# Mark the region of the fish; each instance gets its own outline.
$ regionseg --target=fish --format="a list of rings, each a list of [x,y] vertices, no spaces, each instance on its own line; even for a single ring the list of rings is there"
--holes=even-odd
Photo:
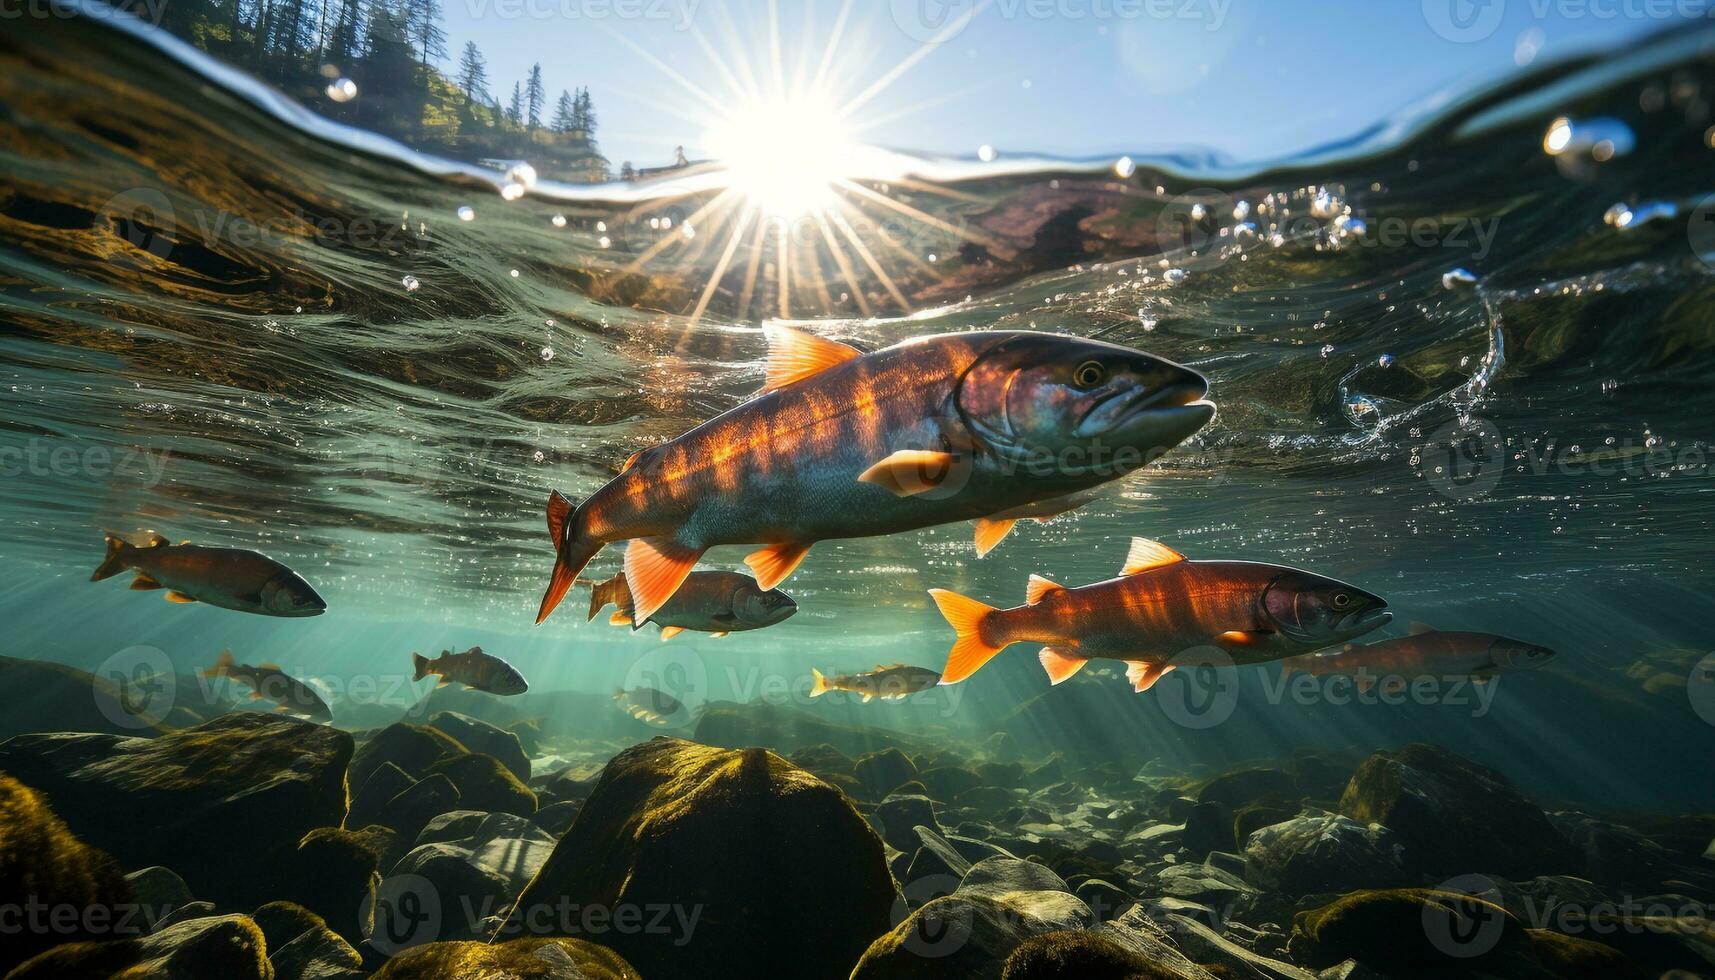
[[[437,658],[431,660],[416,652],[411,653],[414,669],[413,683],[433,674],[438,678],[437,688],[456,682],[473,689],[504,696],[518,695],[528,692],[528,683],[519,671],[503,659],[486,653],[479,647],[474,646],[461,654],[444,649]]]
[[[1269,563],[1231,560],[1190,560],[1162,543],[1134,537],[1119,577],[1080,587],[1065,587],[1035,574],[1029,577],[1025,605],[1001,610],[942,588],[929,593],[957,635],[940,683],[949,685],[966,679],[1006,646],[1020,642],[1044,643],[1039,659],[1052,684],[1063,683],[1095,658],[1127,661],[1127,677],[1136,692],[1145,691],[1174,667],[1173,657],[1199,647],[1217,647],[1238,663],[1258,663],[1325,648],[1358,637],[1392,620],[1384,599],[1356,587],[1315,573]]]
[[[200,676],[207,679],[222,678],[241,683],[251,688],[250,699],[273,701],[276,705],[275,711],[297,715],[322,723],[332,722],[331,709],[315,689],[301,681],[284,673],[278,665],[266,662],[255,666],[239,664],[230,650],[223,650],[214,665],[201,671]]]
[[[661,627],[661,640],[667,640],[686,630],[708,633],[715,637],[723,637],[732,632],[753,630],[775,625],[791,617],[797,610],[796,602],[779,589],[761,590],[751,576],[725,571],[692,572],[670,599],[647,620]],[[630,625],[635,631],[643,625],[634,619],[634,603],[623,570],[604,582],[591,582],[590,621],[609,603],[617,608],[608,621],[614,625]]]
[[[683,703],[672,696],[653,688],[639,687],[628,691],[623,689],[616,690],[613,697],[623,711],[640,721],[661,726],[675,726],[689,723],[690,716]]]
[[[639,622],[648,620],[675,593],[707,548],[730,544],[764,546],[744,559],[763,591],[780,586],[819,541],[890,534],[993,515],[1093,488],[1145,465],[1200,430],[1215,414],[1205,377],[1190,369],[1139,350],[1074,337],[1021,331],[978,331],[927,336],[871,352],[778,324],[769,324],[765,383],[759,395],[671,440],[634,453],[614,478],[577,505],[556,490],[549,497],[546,521],[556,560],[536,618],[539,624],[554,610],[588,562],[610,542],[627,541],[624,568]]]
[[[812,686],[809,691],[809,697],[818,697],[828,692],[837,690],[860,695],[862,702],[867,703],[877,697],[886,700],[900,700],[912,694],[930,689],[940,684],[941,674],[925,668],[896,663],[888,666],[878,665],[870,671],[847,675],[836,675],[831,679],[812,667]]]
[[[1353,676],[1360,689],[1367,691],[1383,681],[1385,689],[1396,689],[1412,678],[1430,676],[1446,678],[1463,677],[1486,684],[1498,674],[1538,668],[1556,656],[1555,650],[1490,633],[1436,630],[1424,623],[1411,623],[1408,636],[1388,638],[1365,644],[1346,644],[1340,652],[1302,655],[1282,660],[1283,674],[1340,675]]]
[[[96,582],[132,569],[138,573],[130,587],[133,591],[166,589],[164,597],[172,603],[202,603],[226,609],[269,616],[296,618],[320,615],[327,609],[326,603],[298,573],[265,555],[249,550],[194,545],[187,541],[173,546],[165,536],[151,532],[146,545],[135,546],[116,535],[108,533],[106,557],[90,578]]]

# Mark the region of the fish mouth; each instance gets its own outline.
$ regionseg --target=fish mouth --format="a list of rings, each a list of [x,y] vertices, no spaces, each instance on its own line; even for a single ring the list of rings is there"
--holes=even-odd
[[[1198,375],[1194,380],[1181,381],[1159,388],[1144,388],[1119,392],[1097,403],[1079,421],[1074,430],[1076,436],[1083,438],[1129,431],[1158,423],[1167,423],[1164,430],[1183,431],[1171,444],[1176,444],[1211,420],[1215,412],[1215,405],[1205,398],[1208,389],[1207,382]]]
[[[1342,624],[1339,631],[1349,638],[1367,633],[1392,621],[1393,614],[1384,607],[1377,607],[1358,612],[1349,617]]]

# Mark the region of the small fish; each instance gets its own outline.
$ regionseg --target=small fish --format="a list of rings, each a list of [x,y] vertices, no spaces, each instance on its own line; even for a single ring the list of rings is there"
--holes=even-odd
[[[254,551],[193,545],[187,541],[173,546],[164,536],[151,532],[148,543],[136,547],[115,535],[108,534],[106,558],[90,578],[97,582],[132,569],[138,573],[130,586],[132,590],[166,589],[165,598],[174,603],[201,602],[222,608],[277,617],[308,617],[324,613],[327,604],[300,575],[278,562]]]
[[[312,687],[284,673],[277,664],[263,663],[255,666],[238,664],[230,650],[223,650],[214,665],[201,671],[202,678],[223,678],[242,683],[251,688],[250,699],[255,700],[267,700],[275,703],[277,712],[294,714],[316,721],[326,723],[331,721],[331,709]]]
[[[547,525],[557,556],[536,622],[548,617],[588,562],[608,543],[626,540],[625,571],[639,621],[646,621],[673,595],[708,547],[729,544],[763,545],[745,559],[764,591],[783,583],[817,541],[890,534],[989,516],[1090,489],[1146,465],[1202,428],[1215,415],[1202,374],[1141,351],[1080,338],[1025,331],[962,332],[923,337],[871,352],[773,323],[765,328],[769,349],[763,393],[672,440],[634,454],[619,474],[577,506],[556,491],[548,498]]]
[[[1400,689],[1411,679],[1424,676],[1443,677],[1465,677],[1484,684],[1498,674],[1538,668],[1557,655],[1551,649],[1498,635],[1477,632],[1439,631],[1421,623],[1412,623],[1408,636],[1384,639],[1366,644],[1346,644],[1340,652],[1294,656],[1283,661],[1284,674],[1341,675],[1354,677],[1359,688],[1366,691],[1383,682],[1386,690]]]
[[[621,709],[639,721],[662,726],[676,726],[688,723],[691,718],[683,703],[670,695],[655,689],[642,687],[629,690],[616,690],[613,697]]]
[[[1064,682],[1095,657],[1128,661],[1127,676],[1137,692],[1145,691],[1174,666],[1169,660],[1180,653],[1202,646],[1219,647],[1237,663],[1256,663],[1324,648],[1365,634],[1392,619],[1383,599],[1347,584],[1309,572],[1266,563],[1221,560],[1191,561],[1161,543],[1134,537],[1120,577],[1072,589],[1032,574],[1029,580],[1026,605],[1001,610],[944,589],[929,592],[957,635],[941,683],[956,683],[971,675],[1003,648],[1015,642],[1044,642],[1039,659],[1053,684]]]
[[[454,653],[446,649],[433,661],[413,651],[414,682],[431,675],[438,677],[437,688],[456,681],[472,689],[505,696],[522,694],[528,691],[528,683],[520,672],[503,659],[484,653],[481,648],[474,647],[462,653]]]
[[[812,667],[813,682],[808,696],[818,697],[830,691],[838,690],[861,695],[862,702],[866,703],[877,697],[887,700],[900,700],[912,694],[933,688],[940,683],[941,674],[924,668],[897,663],[890,666],[878,665],[872,670],[855,674],[827,677]]]
[[[798,610],[795,601],[778,589],[762,590],[750,576],[726,571],[704,571],[691,573],[671,598],[647,620],[661,626],[661,639],[666,640],[686,630],[708,633],[721,638],[731,632],[760,629],[777,624],[791,617]],[[592,589],[589,616],[590,621],[609,603],[618,610],[608,619],[612,625],[630,625],[636,631],[642,624],[634,620],[634,601],[626,583],[625,572],[619,572],[606,582],[590,582]]]

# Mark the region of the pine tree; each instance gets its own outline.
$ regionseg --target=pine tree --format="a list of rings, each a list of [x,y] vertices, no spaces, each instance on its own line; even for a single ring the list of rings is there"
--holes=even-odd
[[[458,85],[466,95],[468,104],[484,101],[488,98],[488,80],[485,61],[475,42],[467,42],[463,50],[459,68]]]
[[[575,105],[572,95],[567,91],[563,90],[558,100],[551,127],[554,132],[561,134],[571,133],[577,129]]]
[[[407,33],[414,46],[421,51],[421,63],[426,67],[432,60],[439,61],[445,59],[447,55],[445,48],[446,34],[441,25],[443,14],[440,0],[413,0],[407,14]]]
[[[522,126],[523,116],[523,106],[522,83],[516,82],[506,114],[508,120],[515,126]]]
[[[540,62],[532,67],[529,77],[526,92],[527,122],[531,131],[539,128],[541,120],[540,115],[545,103],[545,93]]]

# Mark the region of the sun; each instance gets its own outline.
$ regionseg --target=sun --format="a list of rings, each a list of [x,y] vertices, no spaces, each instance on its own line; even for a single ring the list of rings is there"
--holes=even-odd
[[[704,142],[726,175],[725,185],[742,195],[744,199],[770,217],[792,219],[836,205],[835,184],[854,175],[852,168],[860,154],[834,100],[806,94],[745,102],[710,128]]]

